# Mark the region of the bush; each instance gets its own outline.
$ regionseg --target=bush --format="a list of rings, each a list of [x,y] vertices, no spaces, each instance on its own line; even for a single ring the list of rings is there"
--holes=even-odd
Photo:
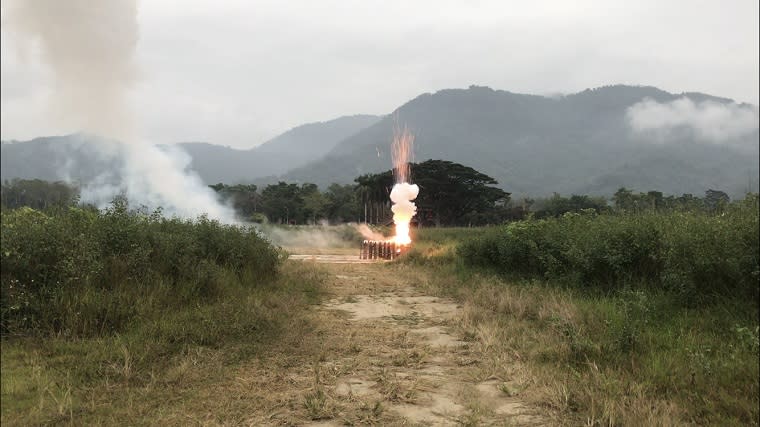
[[[105,211],[72,207],[48,213],[26,208],[2,212],[2,232],[0,317],[2,333],[26,333],[34,330],[67,335],[89,335],[122,330],[141,310],[135,303],[169,306],[199,299],[213,299],[230,279],[221,280],[222,276],[229,275],[245,285],[251,286],[273,277],[277,272],[280,256],[277,250],[251,228],[221,224],[205,217],[191,220],[162,218],[159,211],[149,215],[129,210],[126,202],[117,200]]]
[[[758,198],[750,195],[743,201],[732,205],[721,215],[712,215],[701,212],[685,212],[601,215],[591,212],[565,214],[559,218],[514,222],[502,227],[495,233],[465,242],[458,249],[458,253],[470,265],[485,266],[501,272],[530,277],[536,276],[577,286],[617,290],[629,285],[652,284],[680,294],[686,303],[693,303],[719,295],[743,298],[758,298],[759,254],[758,231]]]

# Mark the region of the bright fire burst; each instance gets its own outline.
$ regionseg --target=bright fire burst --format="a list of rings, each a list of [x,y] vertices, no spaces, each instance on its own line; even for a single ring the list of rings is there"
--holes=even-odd
[[[401,131],[395,128],[392,150],[395,184],[391,192],[390,197],[393,204],[392,208],[395,227],[395,235],[392,240],[398,244],[406,245],[412,243],[409,233],[411,220],[416,213],[416,206],[412,201],[416,199],[420,188],[416,184],[409,184],[410,176],[410,169],[409,165],[412,160],[414,136],[405,128]]]

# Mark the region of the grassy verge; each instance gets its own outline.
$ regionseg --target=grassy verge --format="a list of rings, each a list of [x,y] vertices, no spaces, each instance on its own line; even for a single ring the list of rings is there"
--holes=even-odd
[[[219,224],[204,217],[193,220],[171,219],[128,209],[125,203],[117,201],[106,211],[72,208],[42,212],[26,208],[2,212],[2,258],[0,307],[2,339],[1,425],[29,425],[67,423],[82,425],[185,425],[189,423],[240,423],[240,414],[231,409],[241,395],[220,393],[210,396],[204,391],[230,379],[230,372],[256,357],[263,356],[284,341],[298,340],[308,329],[307,306],[319,300],[324,275],[312,267],[282,262],[282,253],[251,228]]]
[[[243,416],[230,409],[241,396],[232,394],[208,396],[205,390],[232,380],[230,373],[250,359],[267,353],[274,342],[285,340],[298,341],[298,335],[306,332],[304,312],[307,305],[315,303],[321,291],[322,273],[311,267],[294,263],[286,263],[277,277],[252,287],[231,277],[225,279],[226,286],[222,294],[208,303],[201,302],[136,319],[122,332],[103,336],[75,338],[33,336],[4,338],[2,344],[2,425],[18,425],[68,423],[83,425],[113,424],[146,425],[183,425],[201,422],[233,422]],[[198,412],[199,408],[215,408],[214,414]]]
[[[686,424],[757,425],[759,396],[758,374],[758,301],[750,299],[711,296],[709,303],[685,304],[681,293],[644,283],[640,285],[616,285],[613,289],[590,286],[573,286],[566,280],[525,275],[513,276],[464,261],[456,251],[457,240],[468,233],[438,231],[425,240],[421,231],[419,240],[431,242],[416,247],[405,261],[421,268],[418,286],[439,294],[453,297],[463,304],[465,312],[461,334],[487,342],[486,357],[480,363],[483,376],[500,378],[504,382],[503,391],[552,410],[561,422],[568,425],[675,425]],[[456,238],[446,239],[439,237],[457,234]]]

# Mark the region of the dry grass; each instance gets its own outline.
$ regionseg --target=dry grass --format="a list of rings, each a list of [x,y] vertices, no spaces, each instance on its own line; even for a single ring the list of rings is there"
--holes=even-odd
[[[631,325],[620,322],[625,297],[589,296],[540,283],[510,283],[499,277],[466,268],[451,259],[454,246],[444,244],[413,254],[402,268],[418,267],[415,286],[432,294],[452,297],[463,305],[459,332],[473,344],[482,359],[472,364],[474,380],[499,379],[504,395],[519,397],[554,414],[554,424],[599,426],[622,425],[680,425],[687,424],[758,425],[758,410],[757,359],[756,338],[739,339],[729,329],[720,334],[721,325],[731,326],[744,321],[719,307],[692,314],[669,307],[666,297],[648,296],[649,316],[660,312],[657,322],[646,317]],[[628,338],[626,327],[633,328],[635,348],[620,347],[618,337]],[[733,395],[736,389],[744,390],[740,396]]]
[[[616,306],[537,283],[509,284],[493,276],[460,271],[455,264],[415,263],[315,265],[287,262],[288,280],[321,284],[329,274],[328,298],[335,302],[356,303],[393,294],[410,314],[364,321],[350,318],[348,313],[307,304],[311,299],[293,300],[294,287],[268,301],[262,293],[249,301],[269,317],[282,319],[281,327],[253,350],[232,339],[217,347],[190,345],[152,365],[146,365],[143,353],[127,340],[64,342],[4,342],[2,356],[2,425],[40,424],[44,423],[164,425],[301,425],[319,421],[348,425],[394,425],[411,424],[396,410],[401,406],[422,409],[432,404],[431,396],[443,389],[463,408],[447,419],[462,425],[487,425],[499,417],[491,400],[484,398],[474,387],[488,381],[501,400],[524,402],[552,425],[678,425],[701,421],[683,401],[653,391],[653,381],[641,375],[644,364],[655,362],[637,356],[621,361],[608,358],[596,338],[605,329],[604,318],[594,318],[595,309],[616,310]],[[432,322],[410,308],[419,292],[452,297],[462,304],[453,319]],[[451,349],[431,348],[409,330],[434,325],[447,325],[464,344]],[[422,372],[433,367],[447,371],[434,379]],[[437,247],[433,257],[449,257],[450,248]],[[693,352],[690,361],[698,362],[701,353]],[[662,362],[663,373],[672,365]],[[747,406],[748,417],[757,411]],[[707,366],[695,375],[706,375]],[[735,418],[723,424],[739,424]]]
[[[454,363],[454,357],[481,360],[480,348],[485,347],[477,337],[470,345],[452,349],[432,348],[409,331],[431,325],[431,320],[417,315],[358,320],[349,318],[345,312],[329,309],[318,309],[308,314],[313,330],[290,348],[286,340],[281,347],[241,368],[235,376],[245,378],[256,378],[258,387],[251,397],[259,403],[258,416],[245,421],[257,425],[299,425],[314,421],[330,421],[337,424],[354,425],[415,425],[422,421],[402,418],[411,414],[398,409],[448,420],[471,426],[482,421],[493,422],[493,414],[488,405],[480,401],[472,386],[478,382],[479,363],[459,365]],[[353,301],[358,302],[397,294],[402,306],[411,306],[413,299],[402,296],[410,290],[407,285],[409,278],[417,273],[417,269],[399,265],[391,267],[380,264],[358,265],[338,265],[323,265],[336,279],[330,287],[332,301],[340,302]],[[447,415],[436,415],[433,408],[443,389],[449,390],[459,383],[469,383],[458,396],[461,408]],[[441,366],[454,366],[457,372],[449,371]],[[223,388],[212,394],[226,394]],[[355,277],[364,277],[359,281],[351,279]]]
[[[284,350],[283,345],[295,346],[314,328],[305,314],[308,304],[315,301],[313,293],[319,289],[324,274],[310,265],[287,264],[281,278],[269,288],[253,287],[243,293],[220,299],[207,308],[189,308],[186,314],[175,313],[156,324],[147,321],[121,334],[107,337],[75,340],[60,338],[38,339],[5,339],[2,344],[2,425],[20,425],[70,423],[77,425],[142,425],[241,424],[263,407],[251,394],[259,389],[256,379],[239,375],[239,369],[258,357],[275,357]],[[227,323],[216,323],[221,317],[244,306],[258,315],[242,327],[249,328],[246,333],[214,331]],[[193,337],[206,329],[217,334],[211,345],[195,342]],[[203,321],[212,323],[202,327]]]

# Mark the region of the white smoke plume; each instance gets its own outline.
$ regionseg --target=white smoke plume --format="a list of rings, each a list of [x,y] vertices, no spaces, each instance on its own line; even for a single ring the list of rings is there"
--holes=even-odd
[[[154,208],[161,206],[167,214],[186,216],[208,213],[209,217],[225,222],[235,221],[233,210],[218,203],[212,190],[205,186],[197,176],[186,171],[189,161],[186,155],[178,150],[163,150],[136,137],[134,115],[128,101],[129,95],[137,76],[134,56],[138,40],[137,0],[92,1],[86,0],[17,0],[3,2],[3,23],[16,38],[22,51],[34,47],[39,57],[52,70],[53,86],[50,102],[51,117],[73,131],[84,131],[115,139],[120,143],[102,143],[98,147],[106,157],[123,159],[123,166],[116,176],[121,177],[121,183],[94,182],[83,190],[83,201],[104,204],[117,194],[124,193],[131,202]]]
[[[390,198],[393,204],[392,209],[395,228],[395,235],[393,239],[396,243],[403,244],[412,243],[409,233],[411,219],[416,213],[416,205],[412,202],[418,195],[420,187],[409,183],[411,175],[410,163],[413,159],[413,152],[414,136],[406,127],[402,129],[394,124],[394,136],[391,147],[393,166],[393,174],[396,183],[390,192]]]
[[[388,238],[380,233],[376,232],[368,227],[366,224],[360,224],[356,226],[357,233],[360,233],[365,240],[384,241]]]
[[[416,213],[416,206],[412,201],[417,198],[419,191],[419,187],[415,184],[410,184],[405,182],[395,184],[390,193],[390,198],[393,204],[392,209],[394,216],[394,222],[396,226],[396,235],[397,243],[406,244],[410,242],[409,237],[409,224],[412,218]]]
[[[416,213],[416,205],[411,201],[415,200],[419,192],[419,187],[415,184],[411,184],[404,182],[394,185],[390,194],[390,198],[393,203],[392,210],[394,214],[394,219],[409,222]]]
[[[635,132],[653,137],[659,142],[688,133],[688,135],[705,142],[716,143],[734,142],[758,130],[759,120],[757,107],[730,103],[719,103],[710,100],[697,103],[687,97],[683,97],[667,103],[660,103],[651,99],[645,99],[629,107],[626,113],[629,125]]]
[[[288,249],[293,249],[297,250],[303,248],[317,249],[340,248],[355,248],[358,238],[356,234],[359,231],[351,225],[329,226],[330,225],[312,226],[286,226],[286,227],[266,225],[258,226],[259,231],[273,243]]]

